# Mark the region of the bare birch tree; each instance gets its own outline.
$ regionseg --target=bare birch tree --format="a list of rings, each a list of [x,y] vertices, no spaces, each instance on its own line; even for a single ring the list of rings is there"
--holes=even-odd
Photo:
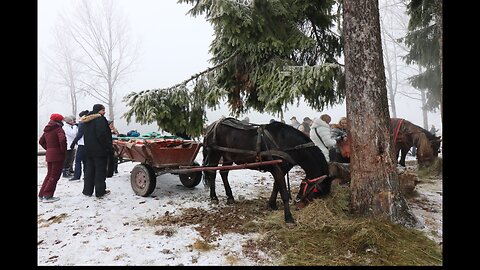
[[[120,81],[126,77],[132,70],[137,57],[136,45],[133,44],[128,32],[127,21],[111,0],[93,1],[83,0],[78,7],[72,20],[70,20],[70,34],[85,56],[83,64],[89,76],[81,82],[83,89],[100,102],[108,106],[109,119],[115,120],[115,92]],[[99,8],[90,4],[100,4]]]
[[[50,72],[46,69],[43,74],[38,74],[37,89],[37,103],[38,107],[41,107],[47,102],[48,88],[50,84]]]
[[[72,115],[76,115],[78,102],[77,94],[81,91],[79,85],[81,73],[80,61],[81,57],[77,49],[75,44],[66,30],[65,24],[57,24],[54,29],[54,42],[52,45],[52,49],[50,54],[42,54],[43,57],[49,68],[52,69],[52,73],[54,76],[53,82],[66,97],[66,100],[70,105]],[[48,92],[51,94],[53,90],[51,88]],[[51,76],[48,73],[47,76]]]
[[[351,196],[352,209],[356,214],[378,218],[384,218],[403,225],[413,226],[418,223],[400,192],[398,176],[396,170],[396,161],[394,155],[394,145],[390,133],[388,103],[385,74],[382,52],[379,17],[378,0],[344,0],[344,17],[343,26],[345,41],[344,45],[346,84],[346,106],[349,123],[352,150],[351,163]]]

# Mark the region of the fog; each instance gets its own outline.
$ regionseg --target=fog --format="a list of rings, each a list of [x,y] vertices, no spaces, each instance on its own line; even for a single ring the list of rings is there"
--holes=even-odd
[[[140,41],[140,58],[135,72],[116,89],[115,122],[117,127],[122,134],[132,129],[136,129],[142,133],[158,130],[157,124],[143,125],[133,122],[128,125],[124,119],[119,117],[127,110],[125,103],[121,102],[122,97],[129,93],[150,89],[170,87],[211,66],[208,61],[212,57],[208,52],[210,44],[213,39],[213,29],[203,16],[194,18],[186,14],[192,6],[185,4],[177,4],[175,0],[138,0],[134,1],[122,0],[115,0],[116,4],[125,12],[132,36]],[[54,42],[53,33],[53,26],[59,22],[58,14],[70,15],[76,0],[38,0],[38,87],[46,90],[47,99],[39,95],[38,114],[38,135],[48,121],[50,113],[60,113],[65,116],[73,113],[68,101],[66,91],[55,84],[54,77],[51,70],[49,70],[42,55],[49,53]],[[332,116],[332,122],[338,122],[339,118],[346,115],[345,104],[329,107],[321,112],[315,111],[301,102],[299,106],[292,104],[284,114],[284,118],[288,123],[291,116],[295,116],[301,121],[306,115],[311,118],[318,117],[325,112]],[[398,95],[396,96],[397,117],[404,118],[422,127],[423,121],[420,101]],[[258,123],[266,123],[273,118],[279,121],[279,116],[252,111],[239,117],[249,116],[251,122]],[[223,116],[229,116],[228,106],[224,105],[215,111],[207,110],[208,124]],[[93,104],[100,102],[93,98],[88,96],[81,96],[79,100],[78,112],[87,109],[91,111]],[[441,131],[441,122],[440,113],[428,113],[429,128],[432,124]]]

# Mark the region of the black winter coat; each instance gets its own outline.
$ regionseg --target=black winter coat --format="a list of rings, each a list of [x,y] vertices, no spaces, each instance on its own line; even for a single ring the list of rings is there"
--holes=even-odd
[[[110,129],[108,125],[108,121],[101,114],[95,113],[91,113],[86,116],[83,122],[84,124],[84,142],[87,156],[92,157],[106,157],[113,152],[112,137]]]

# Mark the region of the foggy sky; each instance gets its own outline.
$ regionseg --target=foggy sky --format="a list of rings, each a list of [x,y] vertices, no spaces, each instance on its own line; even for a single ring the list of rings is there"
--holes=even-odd
[[[185,14],[192,6],[184,4],[177,4],[175,0],[115,0],[115,4],[124,10],[129,24],[132,36],[140,41],[140,55],[138,67],[129,79],[117,89],[115,113],[116,117],[115,123],[122,134],[132,129],[137,129],[142,133],[159,130],[156,124],[146,125],[131,123],[127,126],[126,121],[119,118],[126,110],[125,104],[121,102],[121,98],[132,91],[138,91],[150,89],[170,87],[211,66],[208,61],[212,57],[208,52],[210,43],[213,39],[213,29],[203,16],[195,18]],[[72,114],[66,94],[53,83],[53,75],[49,74],[40,53],[49,53],[50,47],[53,43],[53,26],[59,21],[58,13],[71,14],[74,3],[79,0],[38,0],[38,76],[40,84],[47,75],[50,79],[47,88],[49,92],[49,100],[38,105],[38,130],[40,135],[51,113],[60,113],[65,116]],[[300,120],[307,115],[311,118],[318,117],[325,112],[332,116],[332,122],[338,122],[339,118],[346,115],[346,109],[344,104],[318,112],[302,104],[300,108],[293,105],[283,114],[288,124],[291,116],[296,116]],[[397,117],[404,118],[422,127],[423,121],[420,101],[413,100],[397,94],[396,100],[397,110]],[[260,123],[268,123],[271,118],[279,120],[277,116],[252,112],[240,117],[248,116],[251,122]],[[207,111],[208,123],[213,122],[223,115],[229,116],[228,106],[222,106],[218,111]],[[86,109],[91,110],[93,105],[99,102],[91,97],[81,97],[78,112]],[[437,128],[441,129],[440,113],[428,113],[429,125],[434,124]]]

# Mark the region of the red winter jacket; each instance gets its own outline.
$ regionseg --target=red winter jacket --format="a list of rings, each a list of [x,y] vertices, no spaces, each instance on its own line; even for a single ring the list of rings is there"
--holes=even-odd
[[[66,153],[67,147],[66,137],[63,128],[62,129],[63,124],[52,120],[45,126],[44,131],[38,143],[46,150],[46,162],[53,162],[64,161]]]

